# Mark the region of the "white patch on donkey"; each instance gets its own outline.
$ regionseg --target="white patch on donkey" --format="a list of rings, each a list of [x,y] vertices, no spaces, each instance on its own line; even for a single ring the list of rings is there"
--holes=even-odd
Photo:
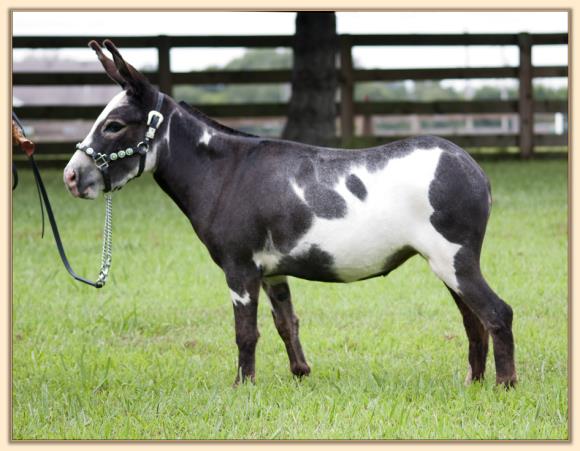
[[[458,292],[458,285],[454,267],[454,258],[461,245],[450,242],[433,227],[429,219],[434,210],[429,200],[429,188],[434,178],[442,149],[418,149],[403,157],[390,160],[385,167],[377,171],[369,171],[365,166],[353,166],[338,182],[333,189],[342,196],[347,205],[345,217],[328,219],[315,216],[311,226],[288,255],[296,257],[308,252],[313,245],[334,257],[333,268],[338,277],[347,283],[382,273],[387,259],[402,248],[408,246],[414,249],[427,259],[434,273],[452,289]],[[273,269],[282,255],[271,245],[254,255],[254,261],[261,264],[266,272]],[[363,183],[368,194],[363,202],[346,187],[346,180],[350,174],[356,175]],[[304,189],[292,180],[291,188],[304,203]]]
[[[263,250],[253,253],[253,260],[257,268],[275,268],[278,264],[280,260],[284,255],[276,249],[274,245],[272,235],[270,231],[268,231],[266,241]]]
[[[304,189],[297,185],[298,184],[294,181],[292,181],[291,184],[291,186],[296,195],[298,196],[303,203],[306,203],[304,191]]]
[[[237,293],[234,291],[230,289],[230,295],[233,303],[236,307],[239,304],[246,306],[250,301],[250,296],[248,292],[244,292],[243,296],[241,296]]]
[[[204,128],[202,136],[200,137],[199,142],[200,144],[209,145],[209,143],[214,134],[213,131],[209,130],[208,128]]]

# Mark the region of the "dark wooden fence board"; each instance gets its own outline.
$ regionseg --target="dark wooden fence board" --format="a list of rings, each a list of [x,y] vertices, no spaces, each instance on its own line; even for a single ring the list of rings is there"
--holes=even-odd
[[[341,35],[343,39],[349,38],[354,46],[400,46],[495,45],[518,45],[518,34],[449,34],[378,35],[368,34],[366,35]],[[101,42],[105,39],[111,39],[117,46],[131,48],[140,48],[157,47],[159,43],[159,36],[57,36],[53,37],[45,36],[18,36],[13,38],[13,48],[71,48],[86,47],[91,38]],[[293,43],[293,35],[234,36],[212,35],[214,36],[167,36],[170,47],[291,47]],[[532,45],[568,44],[568,34],[532,34]]]

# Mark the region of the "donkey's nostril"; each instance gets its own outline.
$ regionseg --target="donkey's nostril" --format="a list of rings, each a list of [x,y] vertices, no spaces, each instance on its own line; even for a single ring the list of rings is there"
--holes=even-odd
[[[76,178],[76,172],[73,170],[75,169],[67,169],[65,172],[65,179],[68,184],[75,182]]]

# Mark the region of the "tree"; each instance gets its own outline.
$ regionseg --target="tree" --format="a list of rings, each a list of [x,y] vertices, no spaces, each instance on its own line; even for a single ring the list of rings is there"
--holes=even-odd
[[[298,12],[296,18],[296,29],[294,47],[294,63],[292,73],[292,92],[289,106],[287,123],[282,135],[284,138],[319,145],[329,145],[334,141],[336,133],[335,127],[336,111],[335,103],[337,86],[336,66],[335,65],[338,42],[336,31],[336,20],[334,12]]]
[[[568,90],[566,86],[556,87],[552,87],[544,85],[538,84],[533,87],[533,95],[534,99],[539,100],[544,100],[548,99],[557,100],[566,100],[568,97]]]
[[[354,88],[355,90],[355,101],[361,101],[401,101],[408,100],[411,94],[407,90],[404,82],[363,82],[361,83],[356,83]]]
[[[195,105],[221,103],[243,103],[278,102],[283,103],[288,101],[288,90],[286,86],[281,84],[220,84],[218,85],[177,85],[174,89],[174,94],[179,100],[183,100]],[[209,67],[205,70],[245,70],[290,69],[292,65],[292,53],[286,49],[250,49],[239,57],[233,59],[222,67]]]
[[[248,49],[242,56],[235,58],[227,63],[223,68],[230,70],[237,70],[254,69],[258,70],[275,69],[290,69],[292,66],[292,55],[289,49],[283,48],[272,49],[268,48]]]
[[[464,96],[452,87],[445,87],[439,82],[428,80],[424,81],[414,82],[412,99],[417,101],[430,102],[438,100],[460,100]]]

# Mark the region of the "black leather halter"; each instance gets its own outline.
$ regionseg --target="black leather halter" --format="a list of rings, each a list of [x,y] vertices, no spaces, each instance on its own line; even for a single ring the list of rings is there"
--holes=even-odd
[[[149,111],[147,121],[148,128],[143,141],[139,142],[135,148],[130,147],[108,154],[97,152],[90,146],[83,147],[79,142],[75,148],[83,152],[92,158],[101,174],[105,185],[104,193],[111,191],[111,183],[109,171],[109,165],[115,161],[136,156],[139,156],[139,167],[136,177],[139,177],[144,171],[146,161],[146,157],[150,147],[150,144],[154,137],[157,130],[160,126],[164,119],[163,115],[160,112],[163,100],[163,94],[158,91],[157,101],[154,110]]]

